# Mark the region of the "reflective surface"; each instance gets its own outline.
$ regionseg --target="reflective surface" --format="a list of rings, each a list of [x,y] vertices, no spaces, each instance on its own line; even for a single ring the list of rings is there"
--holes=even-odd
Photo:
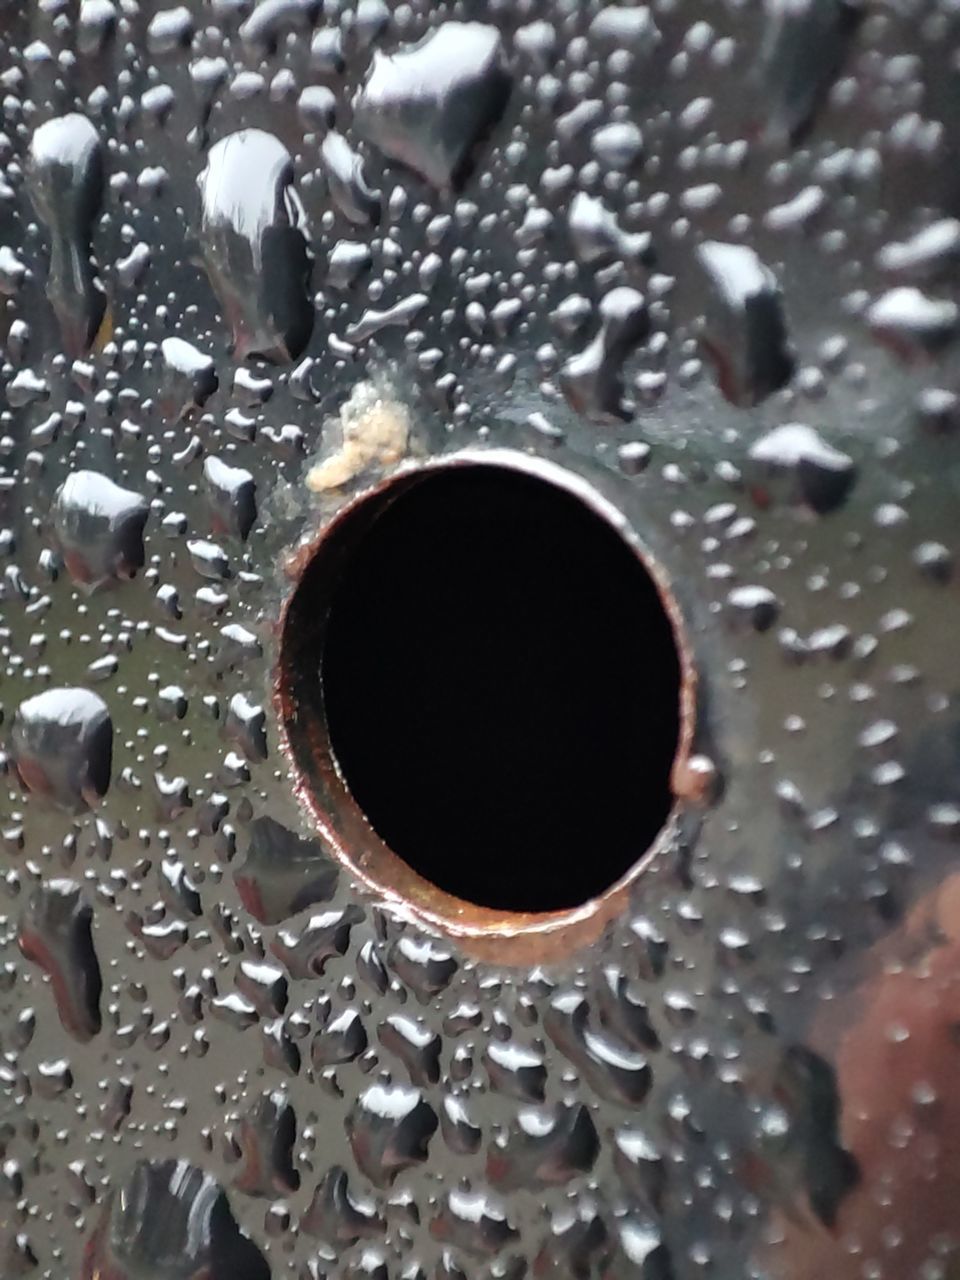
[[[763,1277],[767,1280],[949,1280],[958,1273],[956,1073],[960,800],[954,561],[957,522],[958,19],[949,0],[613,4],[246,0],[15,0],[0,17],[0,319],[5,397],[0,443],[1,728],[0,1274],[112,1280],[322,1277]],[[676,786],[677,822],[599,936],[555,932],[524,962],[426,927],[430,907],[377,897],[363,873],[374,839],[343,810],[321,834],[295,792],[274,700],[279,617],[301,564],[295,554],[369,486],[440,455],[489,446],[552,460],[620,513],[672,583],[698,671],[696,737]]]

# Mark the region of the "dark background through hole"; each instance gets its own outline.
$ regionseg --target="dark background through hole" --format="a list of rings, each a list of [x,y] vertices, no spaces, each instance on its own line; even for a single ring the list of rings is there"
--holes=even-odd
[[[363,537],[333,594],[321,667],[326,714],[333,751],[352,794],[384,841],[425,878],[451,893],[480,905],[518,911],[546,911],[574,906],[605,890],[641,856],[663,824],[670,806],[669,775],[678,737],[680,671],[673,633],[652,579],[618,534],[581,502],[551,484],[502,468],[480,466],[437,473],[419,482],[391,504]]]

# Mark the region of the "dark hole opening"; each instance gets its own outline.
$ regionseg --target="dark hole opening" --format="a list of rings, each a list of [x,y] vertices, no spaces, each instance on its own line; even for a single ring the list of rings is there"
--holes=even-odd
[[[538,912],[573,907],[605,891],[639,859],[665,822],[671,805],[669,776],[678,741],[681,673],[674,633],[653,579],[625,541],[590,508],[557,486],[506,468],[477,466],[435,472],[388,501],[347,554],[329,604],[320,678],[330,743],[344,780],[372,826],[393,851],[432,884],[471,903],[505,910]]]

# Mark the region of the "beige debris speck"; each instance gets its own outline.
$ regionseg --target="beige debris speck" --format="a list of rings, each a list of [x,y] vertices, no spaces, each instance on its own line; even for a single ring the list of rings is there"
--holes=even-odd
[[[407,407],[370,383],[360,383],[340,411],[342,438],[339,448],[325,460],[313,466],[307,474],[306,485],[311,491],[319,493],[342,487],[370,466],[385,467],[400,461],[407,451],[410,434],[410,419]]]

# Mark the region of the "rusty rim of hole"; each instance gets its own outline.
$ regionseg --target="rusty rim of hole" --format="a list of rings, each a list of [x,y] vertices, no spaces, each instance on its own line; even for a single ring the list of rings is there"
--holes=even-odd
[[[419,922],[427,931],[448,936],[475,958],[505,964],[533,964],[559,958],[595,941],[609,922],[626,911],[632,886],[670,839],[682,801],[696,798],[697,778],[689,766],[695,727],[696,671],[680,610],[665,572],[644,545],[626,516],[588,481],[560,464],[507,449],[477,448],[403,464],[376,483],[347,498],[313,537],[291,555],[286,570],[294,583],[281,608],[278,624],[280,643],[273,690],[283,749],[293,772],[296,793],[321,838],[348,872],[396,915]],[[678,738],[670,775],[673,804],[658,834],[633,865],[604,892],[576,907],[544,912],[516,912],[478,906],[436,887],[395,854],[373,829],[348,788],[336,762],[322,710],[317,651],[324,621],[314,613],[305,636],[295,624],[299,593],[307,574],[322,573],[315,586],[333,588],[354,547],[387,505],[428,476],[447,469],[473,466],[503,467],[548,482],[580,500],[619,534],[653,580],[672,629],[680,669]],[[300,651],[311,652],[319,696],[309,700],[300,696],[300,683],[310,679],[311,660],[299,664]]]

